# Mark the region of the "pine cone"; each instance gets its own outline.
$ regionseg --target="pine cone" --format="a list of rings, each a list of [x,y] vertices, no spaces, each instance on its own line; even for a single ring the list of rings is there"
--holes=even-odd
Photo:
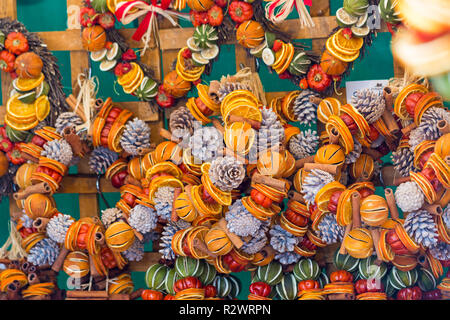
[[[73,154],[72,149],[70,145],[67,141],[63,139],[53,140],[48,142],[42,147],[45,149],[41,152],[41,156],[57,161],[67,166],[72,162]]]
[[[302,256],[293,251],[291,252],[286,252],[280,253],[275,255],[275,260],[279,261],[280,264],[285,265],[290,265],[296,263],[300,260],[301,257]]]
[[[362,152],[362,145],[356,140],[354,140],[354,147],[352,151],[346,156],[345,161],[346,164],[351,164],[357,161],[357,160],[360,156]]]
[[[54,263],[59,254],[59,248],[58,244],[54,241],[45,237],[44,239],[38,242],[29,252],[26,260],[36,266],[51,265]]]
[[[191,137],[189,143],[191,150],[192,155],[196,158],[203,161],[209,161],[215,158],[217,154],[223,147],[223,138],[221,134],[218,130],[213,127],[202,127],[195,130],[193,135]]]
[[[89,161],[89,166],[91,171],[99,175],[104,174],[110,165],[118,159],[118,154],[104,147],[97,147],[92,151]]]
[[[247,85],[239,82],[225,81],[226,82],[222,83],[218,91],[219,100],[221,101],[230,93],[236,90],[246,90],[251,91],[251,88]]]
[[[351,99],[351,104],[362,114],[369,124],[376,122],[382,115],[385,109],[385,101],[382,92],[374,90],[368,89],[361,90],[357,90],[353,95]]]
[[[162,258],[168,260],[174,260],[176,257],[171,245],[173,236],[176,232],[180,230],[185,229],[191,225],[183,220],[180,220],[176,222],[169,221],[169,223],[164,226],[162,233],[160,245],[161,249],[158,251],[162,254]]]
[[[423,117],[422,115],[421,121],[418,127],[424,134],[425,140],[429,140],[431,141],[436,140],[442,135],[437,126],[439,121],[444,120],[450,123],[450,112],[446,109],[442,108],[432,107],[424,112]]]
[[[438,242],[434,247],[430,248],[430,252],[433,257],[441,261],[446,261],[450,260],[450,244],[448,244],[444,242]]]
[[[271,237],[270,238],[270,244],[274,250],[278,251],[279,253],[290,252],[294,251],[294,246],[299,242],[299,238],[285,230],[279,225],[275,225],[269,232]]]
[[[169,123],[169,127],[171,132],[173,136],[179,139],[187,139],[193,134],[194,130],[194,124],[195,120],[191,113],[187,107],[181,107],[171,113]]]
[[[67,231],[72,224],[74,223],[74,219],[69,215],[63,214],[59,214],[50,219],[46,227],[46,232],[48,237],[52,240],[58,243],[64,243]]]
[[[32,228],[33,220],[25,213],[21,215],[19,219],[19,223],[25,228]],[[48,226],[47,227],[48,229]]]
[[[147,233],[156,228],[158,218],[157,217],[156,212],[151,208],[139,204],[131,209],[129,219],[128,221],[131,227],[137,231],[143,234]]]
[[[171,217],[174,198],[174,187],[160,187],[155,193],[153,199],[155,206],[157,216],[158,216],[165,220],[170,220]]]
[[[76,113],[72,112],[64,112],[60,114],[56,120],[55,125],[56,132],[61,135],[62,135],[65,128],[68,127],[77,126],[82,124],[83,122],[82,120]]]
[[[245,208],[240,199],[238,199],[229,207],[229,211],[225,214],[225,219],[227,222],[227,228],[233,233],[241,237],[252,236],[256,234],[261,227],[262,222],[256,218]]]
[[[301,124],[310,126],[314,123],[316,123],[317,115],[316,116],[318,106],[314,103],[310,101],[310,97],[319,97],[319,95],[311,90],[307,89],[302,91],[297,97],[294,102],[293,112],[297,121]]]
[[[409,176],[410,172],[411,171],[415,171],[415,168],[413,163],[414,159],[414,153],[409,149],[411,148],[399,148],[393,152],[392,153],[391,157],[395,170],[403,177]]]
[[[409,143],[411,152],[413,152],[417,145],[426,140],[427,140],[424,133],[422,129],[418,128],[412,129],[409,135]]]
[[[313,204],[315,201],[315,197],[318,192],[327,184],[334,181],[334,177],[327,172],[317,169],[312,169],[305,179],[301,191],[304,195],[305,200],[309,204]]]
[[[435,246],[438,241],[437,227],[432,216],[428,211],[424,210],[420,210],[409,213],[404,222],[404,227],[408,234],[420,245],[426,248]]]
[[[103,210],[102,211],[101,220],[106,229],[107,228],[111,225],[111,224],[115,222],[123,216],[123,214],[121,210],[117,208],[113,207],[114,208],[110,208]]]
[[[126,250],[127,251],[122,252],[123,256],[129,261],[140,261],[143,259],[144,253],[144,244],[142,243],[137,239],[135,239],[135,240],[131,246],[131,247]]]
[[[344,236],[344,228],[338,225],[336,220],[336,216],[333,214],[325,214],[318,226],[318,230],[319,230],[318,234],[321,239],[328,244],[332,244],[334,243],[341,242]]]
[[[212,182],[215,186],[223,191],[230,191],[239,187],[243,180],[246,174],[245,169],[242,163],[232,157],[227,156],[218,158],[212,161],[211,166],[209,170],[209,175]]]
[[[127,122],[125,129],[120,141],[122,148],[128,153],[134,156],[139,155],[138,151],[140,147],[145,149],[150,147],[150,129],[148,125],[143,121],[135,117],[132,121]]]
[[[401,184],[398,186],[394,194],[396,202],[399,208],[404,212],[410,212],[415,211],[420,209],[424,203],[424,195],[418,185],[414,181],[410,181]]]
[[[261,250],[267,243],[268,239],[266,235],[262,234],[261,236],[257,237],[252,237],[252,239],[248,242],[244,242],[243,246],[239,249],[246,253],[250,255],[255,254]]]
[[[270,109],[265,109],[265,107],[262,111],[262,120],[260,129],[258,131],[258,152],[260,152],[270,148],[273,146],[280,145],[283,141],[285,136],[284,133],[284,128],[278,119],[277,115]]]
[[[442,218],[447,229],[450,229],[450,206],[446,205],[448,206],[446,207],[442,216]]]
[[[288,145],[289,150],[296,160],[305,158],[315,153],[316,149],[319,144],[319,138],[316,131],[313,131],[310,129],[302,132],[290,138]]]

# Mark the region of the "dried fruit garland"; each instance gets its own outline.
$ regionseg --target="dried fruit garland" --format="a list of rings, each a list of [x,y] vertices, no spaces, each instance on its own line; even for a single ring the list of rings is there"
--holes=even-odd
[[[13,80],[12,87],[6,106],[5,127],[0,128],[0,156],[1,160],[0,181],[0,192],[2,196],[13,192],[14,183],[12,179],[19,165],[27,160],[21,156],[20,147],[22,142],[31,140],[32,133],[38,126],[53,125],[58,115],[66,109],[65,96],[61,82],[61,77],[56,59],[36,35],[27,31],[24,25],[18,21],[3,17],[0,21],[0,69],[11,74]]]

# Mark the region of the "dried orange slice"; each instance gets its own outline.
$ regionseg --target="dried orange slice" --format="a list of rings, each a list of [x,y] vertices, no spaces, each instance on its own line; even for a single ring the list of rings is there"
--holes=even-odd
[[[354,37],[348,38],[343,34],[344,29],[340,29],[339,31],[334,34],[331,38],[334,38],[334,44],[336,44],[336,48],[337,50],[341,50],[346,54],[351,54],[355,52],[360,50],[362,47],[364,42],[363,38]]]
[[[333,37],[331,37],[327,40],[326,45],[326,47],[330,54],[337,58],[338,59],[344,62],[351,62],[355,60],[359,57],[360,51],[354,51],[353,54],[343,53],[344,52],[338,50],[335,46],[331,44],[333,40]]]
[[[28,104],[21,102],[18,98],[20,94],[16,94],[8,99],[6,108],[6,112],[10,117],[19,121],[23,120],[25,123],[28,119],[29,122],[33,121],[36,117],[34,104]]]
[[[339,191],[343,191],[347,188],[343,185],[337,181],[333,181],[333,182],[327,184],[322,188],[320,189],[315,198],[315,201],[319,209],[324,212],[329,212],[328,208],[328,204],[333,193]]]
[[[10,127],[16,130],[21,131],[26,131],[31,129],[35,127],[39,124],[39,122],[35,117],[35,120],[31,122],[22,123],[18,122],[14,119],[10,119],[12,118],[7,114],[5,116],[5,123]]]
[[[36,117],[39,121],[43,121],[48,115],[50,112],[50,103],[47,96],[44,95],[36,99],[34,104]]]
[[[123,75],[118,77],[118,82],[121,86],[128,85],[135,79],[138,74],[139,70],[141,70],[142,71],[139,65],[134,62],[131,62],[132,68],[129,72]]]
[[[209,87],[206,85],[202,84],[198,84],[197,86],[198,94],[199,97],[206,106],[214,112],[218,112],[220,109],[220,105],[215,103],[209,96],[208,91],[209,93]]]
[[[150,201],[154,202],[153,201],[153,198],[154,194],[158,189],[159,188],[165,186],[176,188],[180,188],[182,193],[183,191],[184,193],[184,186],[182,182],[178,179],[171,176],[160,176],[155,178],[151,181],[149,189],[150,189],[149,197]]]
[[[23,78],[19,78],[15,79],[13,84],[14,88],[15,88],[20,91],[29,91],[34,89],[40,85],[44,80],[45,77],[43,73],[42,73],[36,78],[27,79]]]
[[[286,44],[286,57],[284,63],[277,67],[275,70],[278,74],[281,74],[286,71],[292,61],[294,56],[295,50],[292,44],[290,42],[287,46]]]
[[[138,72],[134,80],[128,85],[123,85],[123,89],[125,93],[130,94],[134,92],[140,85],[141,84],[144,77],[144,73],[140,67],[138,70]]]
[[[407,86],[401,90],[396,99],[394,105],[394,112],[399,118],[403,120],[407,120],[411,118],[410,114],[406,111],[406,107],[405,105],[406,99],[410,94],[420,92],[426,94],[429,90],[424,86],[418,84],[414,84],[414,83]]]
[[[186,106],[190,111],[194,118],[199,121],[202,122],[203,125],[205,125],[211,122],[212,120],[204,116],[203,114],[198,108],[195,102],[195,98],[191,97],[186,103]]]
[[[245,155],[249,152],[254,142],[256,135],[255,130],[246,122],[236,122],[228,125],[225,128],[224,140],[227,147],[237,153]]]
[[[173,162],[166,161],[162,162],[161,162],[154,165],[147,171],[146,176],[147,179],[151,179],[153,175],[160,173],[166,173],[176,178],[181,178],[182,174],[182,171]]]
[[[252,105],[241,103],[243,104],[239,103],[231,106],[229,110],[228,109],[225,115],[224,114],[223,120],[226,126],[228,123],[229,118],[231,115],[235,115],[240,116],[246,119],[249,119],[254,120],[260,122],[262,121],[262,114],[258,107]]]

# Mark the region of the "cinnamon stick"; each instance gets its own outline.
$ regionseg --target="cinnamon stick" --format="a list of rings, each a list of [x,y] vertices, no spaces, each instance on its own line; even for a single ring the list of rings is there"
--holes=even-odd
[[[134,291],[130,294],[130,299],[133,300],[138,299],[140,296],[141,298],[142,292],[145,290],[142,288],[140,288]]]
[[[280,191],[286,191],[286,184],[284,181],[273,178],[268,176],[262,175],[256,172],[252,175],[252,182],[256,183],[260,183],[274,188]]]
[[[380,265],[382,261],[381,254],[379,251],[378,244],[380,240],[380,234],[378,229],[376,228],[370,228],[370,232],[372,236],[373,244],[376,252],[377,258],[375,262],[375,264]]]
[[[243,242],[237,235],[229,231],[229,230],[227,227],[227,223],[225,219],[223,218],[219,220],[219,221],[217,224],[218,227],[226,233],[228,237],[236,248],[238,249],[242,247],[244,243]]]
[[[361,227],[360,210],[360,200],[361,198],[359,192],[352,194],[352,200],[351,198],[352,204],[352,223],[354,228],[359,228]]]
[[[341,245],[339,251],[340,254],[345,254],[347,253],[346,249],[344,245],[344,241],[347,236],[351,230],[352,228],[352,223],[351,223],[347,225],[345,231]]]
[[[391,134],[394,135],[398,133],[400,129],[397,123],[397,122],[392,114],[390,110],[385,109],[382,115],[382,119]]]
[[[39,159],[28,154],[28,153],[21,151],[20,150],[21,157],[25,159],[26,160],[36,163],[39,163]]]
[[[194,247],[200,251],[201,251],[211,257],[216,258],[217,256],[217,255],[208,250],[208,249],[205,243],[196,238],[196,239],[192,240],[194,241]]]
[[[72,290],[68,290],[66,293],[66,297],[69,298],[98,298],[107,299],[108,295],[107,291],[92,291]]]
[[[171,132],[163,128],[160,128],[159,130],[159,134],[164,138],[171,141],[176,142],[174,143],[179,143],[180,141],[180,140],[174,137],[171,133]]]
[[[178,197],[181,193],[181,188],[175,188],[174,193],[174,198],[172,207],[171,220],[171,221],[175,222],[179,220],[179,217],[176,212],[175,207],[175,202]]]
[[[442,207],[438,204],[429,204],[425,202],[425,203],[422,208],[429,212],[429,213],[433,215],[442,216],[443,212],[443,211]]]
[[[445,120],[440,120],[437,124],[437,126],[439,130],[442,135],[449,133],[450,133],[450,124]]]
[[[60,270],[66,257],[69,252],[69,250],[63,246],[61,249],[59,254],[57,258],[50,269],[57,273],[60,271]]]
[[[149,148],[139,147],[137,150],[138,155],[142,156],[154,150],[155,149]]]
[[[222,133],[223,136],[225,132],[225,130],[224,128],[218,119],[216,118],[212,118],[212,123],[215,128]]]
[[[97,244],[97,245],[101,247],[104,246],[105,242],[105,238],[102,232],[96,232],[94,236],[95,236],[95,241]]]
[[[28,277],[28,282],[31,286],[32,285],[40,283],[39,277],[38,277],[36,273],[29,273],[27,279]]]
[[[30,265],[30,263],[26,261],[25,261],[21,264],[20,269],[20,270],[24,272],[25,273],[27,273],[27,271]]]
[[[315,96],[311,95],[309,99],[311,103],[318,105],[319,105],[322,100],[320,97]]]
[[[129,174],[125,177],[124,182],[124,184],[129,184],[137,186],[141,188],[142,188],[142,185],[140,181],[136,179],[132,176]]]
[[[100,110],[104,103],[103,99],[99,98],[98,97],[95,101],[94,106],[97,110]]]
[[[37,229],[38,232],[45,232],[46,228],[47,225],[50,220],[50,219],[42,217],[37,217],[33,222],[33,227]]]
[[[405,182],[411,181],[411,177],[409,176],[405,177],[394,177],[394,179],[393,183],[395,186],[399,186],[401,184]]]
[[[295,167],[297,170],[303,168],[306,163],[313,163],[314,161],[315,156],[313,155],[295,161]]]
[[[309,171],[313,169],[316,169],[321,170],[327,172],[333,175],[336,175],[338,172],[338,166],[336,165],[327,164],[313,163],[305,163],[304,168],[305,170]]]
[[[228,121],[229,123],[240,122],[245,122],[249,124],[254,129],[259,130],[261,126],[261,122],[256,121],[256,120],[245,118],[241,116],[235,115],[231,115],[228,117]]]
[[[87,119],[83,109],[80,104],[77,109],[77,100],[72,93],[66,98],[66,103],[69,105],[70,109],[74,112],[81,118],[83,122],[86,122]]]
[[[20,288],[18,284],[14,283],[16,282],[14,281],[7,286],[7,299],[10,300],[20,300],[20,297],[19,292]]]
[[[385,107],[388,112],[392,112],[393,110],[393,102],[394,102],[392,90],[389,86],[383,88],[383,95],[385,102]]]
[[[392,219],[397,219],[399,218],[399,214],[397,206],[395,200],[393,190],[390,188],[386,188],[385,191],[385,196],[389,209],[391,216]]]
[[[28,187],[22,191],[17,192],[13,194],[14,201],[15,200],[20,200],[25,198],[34,193],[38,193],[45,194],[51,193],[51,188],[48,184],[47,182],[42,182],[37,184]]]
[[[291,200],[299,202],[305,204],[303,203],[307,203],[306,202],[303,196],[299,193],[293,190],[290,190],[288,194],[288,198]]]
[[[446,156],[444,159],[444,160],[449,167],[450,165],[450,156]]]
[[[125,301],[127,300],[131,300],[129,294],[112,294],[110,295],[108,300],[121,300]]]
[[[374,160],[378,160],[384,156],[380,153],[380,152],[376,150],[371,148],[363,147],[362,152],[363,150],[363,153],[367,154],[373,158]]]
[[[413,129],[417,128],[416,124],[414,122],[409,125],[401,129],[402,134],[405,136],[407,136]]]
[[[337,144],[339,143],[339,139],[340,135],[336,128],[332,128],[330,131],[329,138],[329,144]]]

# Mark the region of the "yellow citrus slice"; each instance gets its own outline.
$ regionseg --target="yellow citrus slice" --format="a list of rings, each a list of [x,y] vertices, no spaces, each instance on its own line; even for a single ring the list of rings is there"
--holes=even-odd
[[[143,80],[144,76],[144,74],[141,68],[139,68],[138,72],[134,80],[128,85],[124,85],[123,88],[124,92],[128,94],[130,94],[134,92],[141,84]]]
[[[19,95],[20,94],[16,94],[8,99],[7,105],[6,107],[6,111],[10,116],[18,121],[22,120],[26,121],[31,119],[31,120],[35,118],[35,111],[34,104],[27,104],[22,102],[18,99]]]
[[[17,78],[14,82],[16,88],[21,91],[29,91],[34,89],[40,85],[44,80],[44,78],[45,78],[43,73],[41,73],[39,77],[35,78],[28,79],[22,78]]]
[[[236,104],[225,114],[224,118],[225,126],[226,124],[227,126],[229,117],[232,115],[240,116],[246,119],[254,120],[260,122],[262,121],[262,114],[260,110],[256,107],[251,105],[240,104]]]
[[[132,62],[131,65],[132,65],[132,69],[127,73],[123,75],[118,77],[118,82],[121,86],[128,85],[135,79],[140,69],[141,69],[139,65],[134,62]]]
[[[343,33],[344,29],[340,29],[335,35],[333,35],[337,49],[341,49],[349,52],[346,54],[351,54],[351,52],[358,51],[362,48],[364,42],[363,38],[352,37],[348,39]]]
[[[42,96],[37,99],[36,100],[34,104],[36,116],[39,121],[42,121],[46,118],[50,112],[50,103],[47,96],[43,95],[45,96]]]
[[[330,45],[330,41],[332,41],[332,38],[329,38],[326,43],[326,47],[330,54],[337,58],[338,59],[344,62],[351,62],[357,59],[358,58],[360,53],[359,50],[355,52],[355,53],[351,55],[347,54],[343,54],[342,52],[337,51],[335,47]]]
[[[16,130],[20,131],[24,131],[29,130],[35,127],[39,124],[39,122],[36,118],[35,120],[31,122],[21,123],[14,120],[10,118],[8,114],[6,114],[5,117],[5,123],[10,127]]]

